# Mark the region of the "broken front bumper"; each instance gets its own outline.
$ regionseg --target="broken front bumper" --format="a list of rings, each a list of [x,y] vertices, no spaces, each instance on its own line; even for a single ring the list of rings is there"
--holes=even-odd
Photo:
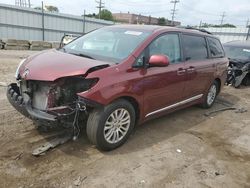
[[[9,85],[7,91],[7,97],[11,105],[19,112],[25,116],[31,119],[35,120],[53,122],[57,122],[58,120],[58,116],[50,114],[40,110],[32,108],[30,99],[25,101],[24,97],[21,95],[20,90],[17,84],[15,83],[13,83]],[[25,98],[29,98],[30,97],[26,94],[24,94],[28,96]]]
[[[78,110],[85,113],[83,113],[86,119],[87,118],[86,114],[87,114],[86,108],[100,107],[100,104],[87,100],[88,99],[79,98],[76,102],[75,108],[70,108],[64,109],[59,112],[55,111],[45,111],[33,108],[31,100],[28,94],[25,93],[22,95],[18,86],[16,83],[13,83],[8,86],[7,93],[7,97],[11,105],[19,112],[25,116],[40,123],[52,125],[60,123],[67,124],[73,124],[73,119],[76,111]],[[65,113],[65,110],[67,110],[67,113]]]

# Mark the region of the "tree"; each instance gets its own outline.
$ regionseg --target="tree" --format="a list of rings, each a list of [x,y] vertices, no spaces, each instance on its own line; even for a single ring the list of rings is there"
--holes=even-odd
[[[158,17],[158,25],[166,25],[166,19],[164,17],[160,17],[159,19]]]
[[[50,12],[54,12],[58,13],[59,11],[59,9],[57,7],[53,6],[47,6],[47,4],[44,8],[44,10]],[[42,10],[42,8],[40,7],[35,7],[34,9],[38,10]]]
[[[110,10],[104,9],[102,11],[101,9],[100,18],[102,19],[112,21],[114,20],[112,13],[113,12],[108,11]],[[99,13],[98,15],[95,17],[99,17]]]
[[[222,25],[221,26],[221,27],[234,28],[236,28],[236,26],[232,24],[227,23]]]
[[[59,10],[56,6],[46,5],[45,7],[45,11],[46,10],[50,12],[54,12],[58,13],[59,11]]]
[[[38,10],[42,10],[42,8],[40,7],[35,7],[34,9]]]
[[[236,26],[232,24],[227,23],[222,25],[217,25],[205,23],[204,23],[200,26],[204,28],[212,27],[219,28],[223,27],[228,28],[236,28]]]
[[[94,13],[90,14],[87,14],[84,16],[88,17],[92,18],[96,18],[96,14]],[[84,15],[81,16],[83,17]]]

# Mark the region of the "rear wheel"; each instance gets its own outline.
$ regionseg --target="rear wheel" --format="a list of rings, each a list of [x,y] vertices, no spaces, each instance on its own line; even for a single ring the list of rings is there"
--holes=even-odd
[[[106,106],[102,109],[94,109],[89,115],[87,123],[87,135],[90,141],[97,146],[100,150],[111,150],[116,148],[123,144],[128,138],[130,134],[134,127],[135,121],[135,111],[132,105],[126,100],[120,99]]]
[[[212,85],[210,87],[207,94],[206,93],[206,97],[202,105],[203,108],[210,108],[214,103],[216,98],[219,91],[219,85],[217,81],[214,81]]]

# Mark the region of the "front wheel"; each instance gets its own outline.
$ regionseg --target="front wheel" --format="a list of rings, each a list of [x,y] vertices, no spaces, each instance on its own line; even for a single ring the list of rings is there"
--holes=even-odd
[[[128,138],[134,127],[135,123],[135,111],[132,105],[127,100],[120,99],[106,106],[102,109],[94,109],[89,115],[87,123],[87,135],[90,141],[98,147],[99,149],[108,151],[116,148],[122,145]]]
[[[217,81],[214,81],[212,85],[210,87],[207,94],[206,95],[205,99],[202,105],[203,108],[210,108],[214,103],[218,93],[219,89],[219,85]]]

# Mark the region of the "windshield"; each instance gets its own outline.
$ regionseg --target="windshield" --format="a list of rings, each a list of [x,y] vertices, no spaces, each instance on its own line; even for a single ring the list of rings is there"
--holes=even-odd
[[[141,31],[117,28],[111,28],[107,27],[105,28],[99,29],[89,33],[79,38],[65,46],[64,49],[65,52],[85,57],[99,60],[112,62],[116,63],[120,63],[124,59],[128,57],[150,34],[150,32]]]
[[[231,59],[244,60],[250,60],[250,50],[249,48],[239,47],[226,46],[224,47],[227,57]]]

